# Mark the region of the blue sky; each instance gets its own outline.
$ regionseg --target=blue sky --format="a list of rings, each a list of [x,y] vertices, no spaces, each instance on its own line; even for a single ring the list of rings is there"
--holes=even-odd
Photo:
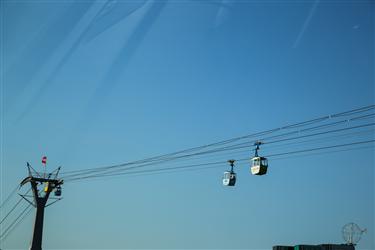
[[[112,165],[270,129],[326,115],[374,104],[374,4],[370,1],[148,1],[5,1],[1,2],[2,34],[1,125],[1,201],[26,175],[26,160],[41,171],[40,158],[48,155],[48,171],[61,165],[64,171]],[[289,158],[270,161],[270,174],[259,178],[249,175],[248,164],[238,164],[239,183],[232,190],[221,186],[221,174],[227,167],[169,174],[115,177],[65,184],[63,188],[64,199],[46,210],[44,244],[45,249],[140,248],[177,248],[268,249],[277,244],[295,245],[299,244],[342,243],[340,229],[345,223],[353,221],[368,229],[358,249],[374,249],[374,148]],[[8,237],[2,248],[27,248],[30,240],[33,218],[31,213]],[[252,156],[251,147],[248,152],[235,157]],[[371,133],[356,140],[375,138]],[[281,153],[293,149],[280,148]]]

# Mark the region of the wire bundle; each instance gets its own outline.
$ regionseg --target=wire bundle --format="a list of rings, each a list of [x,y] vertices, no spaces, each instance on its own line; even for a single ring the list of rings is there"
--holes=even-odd
[[[247,163],[252,156],[254,149],[254,143],[261,141],[263,156],[275,160],[301,155],[318,154],[361,149],[374,147],[375,105],[368,106],[289,125],[229,139],[165,154],[129,162],[100,167],[64,172],[61,177],[65,183],[77,182],[87,180],[129,175],[145,175],[198,170],[227,166],[227,158],[236,159],[237,163]],[[3,225],[11,218],[12,213],[23,203],[21,198],[9,210],[0,221],[0,239],[2,243],[14,229],[32,210],[30,203],[8,223],[3,231]],[[18,185],[9,195],[0,206],[2,211],[18,191]]]
[[[347,150],[349,148],[353,149],[359,146],[370,145],[374,142],[374,137],[368,137],[373,135],[375,123],[375,113],[373,113],[375,105],[369,106],[340,113],[321,117],[314,119],[265,131],[234,138],[184,150],[130,162],[107,166],[73,171],[63,173],[62,177],[66,183],[92,179],[126,175],[160,173],[176,171],[196,170],[223,166],[227,162],[226,158],[229,154],[231,159],[235,155],[240,155],[236,162],[244,162],[249,160],[254,149],[254,142],[261,141],[265,151],[270,153],[263,156],[272,159],[276,157],[306,153],[324,151],[335,149]],[[272,151],[273,148],[281,147],[285,148],[296,145],[298,149],[285,152]],[[318,144],[318,147],[301,148],[300,144]],[[330,141],[338,141],[344,139],[345,143],[325,145]],[[176,166],[177,163],[185,163],[192,160],[194,164],[184,164]],[[201,162],[213,157],[215,161]],[[171,167],[158,167],[156,166],[169,165]],[[348,141],[353,136],[356,140]],[[364,138],[359,141],[358,138]]]

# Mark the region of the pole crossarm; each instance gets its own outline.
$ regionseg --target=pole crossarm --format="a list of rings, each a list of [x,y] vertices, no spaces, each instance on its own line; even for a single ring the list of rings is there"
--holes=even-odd
[[[24,195],[18,194],[31,205],[35,207],[36,207],[36,205],[28,199],[27,199],[25,195]]]
[[[54,201],[44,206],[46,207],[50,206],[63,199],[61,198],[59,198]]]
[[[29,182],[42,183],[46,183],[46,182],[54,184],[56,186],[64,184],[62,179],[56,179],[44,178],[38,177],[30,176],[21,181],[20,186],[22,186],[27,183]]]

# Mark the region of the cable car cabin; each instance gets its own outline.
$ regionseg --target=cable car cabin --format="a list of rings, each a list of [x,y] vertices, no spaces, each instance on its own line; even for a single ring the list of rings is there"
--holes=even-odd
[[[56,196],[61,196],[62,190],[61,192],[61,188],[59,185],[57,188],[56,186],[55,195]]]
[[[263,175],[267,173],[268,163],[268,162],[267,158],[263,157],[260,157],[256,156],[257,157],[253,157],[252,160],[251,173],[254,175]]]
[[[228,186],[234,186],[236,181],[236,173],[230,171],[226,171],[225,173],[224,171],[223,181],[223,185]]]

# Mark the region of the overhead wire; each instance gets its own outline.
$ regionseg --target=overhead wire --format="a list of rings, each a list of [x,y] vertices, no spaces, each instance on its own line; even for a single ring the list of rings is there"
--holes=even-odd
[[[268,141],[266,141],[261,144],[272,144],[287,141],[294,140],[311,137],[316,136],[323,135],[327,134],[340,132],[350,130],[367,127],[374,126],[375,126],[375,123],[370,123],[366,124],[350,127],[333,130],[326,131],[312,134],[304,135],[299,136],[295,137],[288,138],[277,140],[266,142]]]
[[[218,161],[216,162],[212,162],[197,164],[188,165],[171,167],[167,167],[155,169],[150,169],[134,171],[131,171],[120,173],[105,174],[90,176],[73,178],[66,181],[69,182],[93,178],[109,177],[114,176],[119,176],[133,174],[147,173],[158,172],[168,170],[185,169],[204,166],[224,164],[226,161]],[[323,147],[311,148],[301,150],[291,151],[280,153],[267,155],[264,157],[271,158],[276,156],[296,154],[309,152],[318,151],[329,149],[345,147],[356,145],[372,143],[374,144],[375,140],[367,140],[365,141],[356,141],[348,143],[332,145]],[[235,161],[239,162],[244,161],[248,161],[250,158],[243,158]]]
[[[10,210],[4,217],[0,222],[0,226],[7,218],[17,207],[23,199],[21,196],[20,199],[18,201]],[[30,189],[23,195],[27,195],[31,190],[31,187]]]
[[[122,173],[125,170],[127,171],[131,169],[141,168],[154,165],[160,164],[162,162],[158,162],[154,163],[148,163],[136,166],[126,168],[126,169],[122,169]],[[88,176],[84,176],[84,179],[90,178],[92,176],[92,177],[96,177],[98,175],[90,175]],[[232,150],[242,148],[244,148],[244,146],[240,146],[242,147],[232,148]],[[111,173],[111,172],[108,172],[103,174],[107,174],[106,175]],[[78,177],[72,177],[75,179]],[[116,172],[120,172],[121,171],[117,171]],[[67,182],[69,179],[68,177]],[[115,172],[115,171],[112,172],[112,173]],[[99,175],[101,175],[100,173]]]
[[[321,135],[332,133],[340,132],[348,130],[356,129],[369,126],[374,126],[375,124],[375,123],[370,123],[356,126],[343,128],[334,130],[326,131],[318,133],[300,136],[296,137],[292,137],[278,140],[270,141],[268,142],[267,140],[281,137],[290,136],[296,134],[304,133],[305,132],[317,130],[319,129],[341,124],[344,122],[348,122],[351,120],[345,120],[341,121],[328,124],[318,126],[301,130],[294,131],[278,135],[262,138],[258,140],[248,142],[244,142],[239,144],[231,145],[236,147],[238,146],[245,145],[253,146],[256,141],[260,141],[263,145],[276,143],[289,140],[294,140],[306,137],[309,137]],[[375,117],[375,114],[372,114],[372,117]],[[369,116],[366,117],[369,118]]]
[[[211,166],[201,167],[195,166],[195,168],[189,168],[185,166],[182,166],[181,169],[166,168],[155,170],[157,169],[152,169],[152,171],[148,171],[142,170],[123,173],[120,175],[111,175],[105,176],[102,178],[115,177],[122,177],[120,178],[129,177],[145,176],[152,175],[166,174],[173,173],[177,173],[189,171],[195,171],[208,169],[215,168],[222,168],[228,162],[226,161],[220,161],[220,164],[218,164]],[[375,146],[374,144],[373,146],[361,147],[339,150],[316,153],[310,154],[312,153],[302,155],[296,157],[307,157],[312,155],[323,154],[327,154],[341,152],[357,150],[364,149],[374,148]],[[290,159],[290,157],[285,157],[279,158],[275,157],[277,158],[272,158],[273,161],[283,160],[286,159]],[[242,158],[244,159],[239,159],[235,161],[237,162],[244,162],[250,160],[247,158]],[[68,185],[69,184],[75,181],[80,181],[77,179],[68,182]],[[90,178],[84,180],[99,180],[94,178],[89,179]],[[215,163],[217,162],[213,162],[211,163]],[[297,156],[292,156],[295,157]]]
[[[2,233],[0,236],[0,240],[5,241],[5,240],[10,234],[26,217],[31,211],[33,206],[32,207],[32,203],[29,202],[22,212],[14,219]],[[30,189],[23,195],[27,195],[31,190],[31,187]],[[43,192],[40,189],[39,194]],[[7,213],[10,214],[11,212]],[[18,204],[20,202],[19,200]],[[22,197],[21,200],[22,202]],[[0,225],[1,227],[1,223]]]
[[[209,150],[183,155],[172,157],[168,159],[161,160],[157,162],[152,162],[128,167],[120,169],[111,170],[111,171],[107,170],[104,174],[112,173],[127,170],[139,168],[143,168],[146,166],[157,165],[169,161],[179,159],[192,157],[220,152],[227,151],[231,151],[239,149],[247,148],[254,145],[255,140],[254,142],[249,142],[237,144],[216,149]],[[341,132],[371,126],[375,126],[375,122],[366,124],[350,127],[316,133],[294,137],[291,137],[268,142],[266,141],[262,144],[272,144],[286,141],[302,139],[303,138],[318,136],[333,133]],[[95,176],[95,173],[90,173],[90,174],[83,175],[87,177],[93,175]],[[66,176],[67,179],[72,178],[72,176]],[[271,138],[273,137],[268,137]]]
[[[337,117],[342,117],[367,112],[374,109],[375,105],[371,105],[365,107],[318,118],[273,129],[247,135],[200,146],[178,151],[171,153],[126,163],[120,164],[97,168],[87,169],[65,172],[66,176],[61,177],[67,180],[94,178],[98,176],[103,176],[115,174],[134,169],[161,164],[169,161],[195,157],[203,155],[219,153],[226,151],[232,151],[245,148],[252,146],[256,140],[242,143],[225,146],[224,145],[243,139],[277,132],[282,130],[298,128],[307,126]],[[367,114],[331,123],[310,127],[305,129],[292,131],[287,133],[262,138],[263,144],[270,144],[279,143],[285,141],[298,140],[302,138],[310,137],[360,128],[368,126],[374,126],[375,123],[364,124],[356,126],[327,131],[305,135],[289,137],[294,134],[298,134],[321,129],[333,126],[336,126],[353,121],[358,120],[373,118],[375,114]],[[195,151],[209,148],[214,146],[218,147],[212,149],[196,152]],[[269,141],[268,140],[274,138],[284,138],[279,140]],[[196,153],[189,153],[187,152],[195,152]]]
[[[0,226],[7,218],[15,209],[20,203],[22,200],[22,199],[21,197],[18,201],[11,209],[4,217],[0,222]]]
[[[327,136],[316,138],[310,139],[294,142],[289,142],[280,144],[272,145],[267,145],[267,149],[273,149],[279,147],[283,147],[287,146],[304,144],[308,143],[312,143],[322,141],[326,141],[324,142],[334,139],[338,139],[342,138],[343,139],[347,139],[351,137],[356,136],[370,134],[372,135],[375,131],[375,128],[371,128],[371,129],[353,132],[349,133],[345,133],[337,135],[331,136]]]
[[[32,209],[32,208],[31,204],[28,204],[25,208],[18,216],[4,231],[0,236],[0,238],[3,242],[9,234],[24,218],[29,214]]]
[[[375,105],[369,105],[367,106],[355,109],[352,110],[339,113],[338,113],[331,115],[332,118],[345,116],[355,114],[360,113],[374,109]]]
[[[72,175],[86,174],[109,170],[131,165],[140,164],[147,162],[152,162],[159,161],[171,156],[177,155],[188,152],[192,152],[206,148],[216,146],[223,145],[234,142],[238,140],[267,134],[287,129],[305,126],[319,122],[336,117],[348,116],[354,114],[366,112],[375,108],[375,105],[370,105],[365,107],[351,110],[344,112],[339,113],[310,120],[307,121],[281,127],[274,129],[268,130],[261,132],[238,137],[205,145],[186,149],[167,154],[157,156],[131,162],[120,164],[95,168],[69,171],[62,174]],[[338,122],[341,123],[350,121],[350,119]],[[355,118],[356,119],[364,118],[364,116]],[[375,114],[371,114],[369,115],[365,115],[370,117]],[[327,126],[326,124],[321,126]]]
[[[333,145],[321,147],[316,148],[299,150],[295,151],[280,153],[272,154],[264,156],[273,158],[272,157],[284,155],[296,154],[300,153],[316,151],[327,149],[344,147],[349,146],[364,144],[372,143],[375,142],[375,140],[369,140],[365,141],[353,142],[342,144]]]
[[[318,142],[322,141],[326,142],[335,139],[347,139],[356,136],[369,134],[375,132],[375,128],[374,128],[366,130],[347,133],[331,136],[327,136],[311,139],[301,141],[284,143],[283,144],[271,145],[267,145],[267,150],[271,148],[272,149],[280,147],[300,145],[303,144]],[[193,157],[189,159],[181,159],[185,161],[183,162],[189,161],[193,161],[211,158],[215,157],[215,158],[227,156],[231,156],[233,159],[233,155],[236,155],[246,153],[248,153],[247,154],[255,150],[244,149],[246,150],[241,149],[237,149],[232,151],[223,153],[221,152],[213,153],[209,155],[205,155],[196,157]],[[180,160],[177,160],[173,162],[177,162]]]
[[[170,153],[125,163],[107,166],[65,172],[63,177],[66,182],[71,182],[110,177],[129,175],[140,175],[164,173],[178,171],[189,171],[203,169],[222,167],[226,162],[225,160],[186,165],[147,169],[137,170],[137,169],[156,165],[178,160],[191,159],[197,160],[197,157],[210,155],[230,151],[246,148],[254,145],[255,139],[250,141],[234,144],[233,143],[246,139],[255,138],[264,138],[260,140],[266,145],[275,144],[287,141],[298,141],[294,143],[302,143],[300,139],[312,137],[358,129],[375,125],[375,123],[369,123],[310,134],[303,134],[304,133],[337,126],[354,121],[358,121],[373,118],[375,114],[367,114],[343,120],[293,131],[273,136],[264,137],[264,136],[290,129],[301,128],[336,118],[352,116],[358,114],[362,114],[371,110],[375,109],[375,105],[368,106],[314,119],[256,133],[246,135],[186,149]],[[332,149],[349,147],[343,150],[353,150],[353,146],[374,143],[375,140],[364,140],[312,148],[303,149],[265,155],[265,157],[278,159],[276,157],[306,153],[326,151]],[[10,233],[27,215],[31,210],[30,203],[7,228],[0,236],[3,241]],[[1,225],[21,202],[22,199],[17,202],[0,222]],[[0,206],[1,208],[9,201],[16,191],[18,186],[12,191]],[[249,157],[237,159],[237,162],[249,161]],[[291,137],[295,134],[302,134],[304,135]],[[272,141],[267,141],[271,139],[276,139]],[[315,140],[323,139],[321,138]]]
[[[100,175],[85,177],[79,177],[68,180],[68,182],[90,178],[106,177],[111,176],[115,176],[127,174],[134,174],[145,173],[149,173],[167,170],[186,169],[191,168],[205,166],[222,164],[223,162],[221,161],[217,161],[219,162],[213,162],[197,164],[187,165],[175,167],[167,167],[155,169],[140,170],[122,173],[110,174]]]
[[[330,154],[335,153],[352,151],[370,149],[375,148],[375,145],[371,145],[369,146],[365,146],[341,149],[337,150],[332,150],[321,152],[314,153],[308,152],[306,153],[308,154],[301,154],[297,156],[293,156],[293,158],[298,158],[309,157],[315,155],[319,155]],[[281,157],[274,156],[276,157],[272,157],[272,161],[275,161],[289,159],[291,158],[291,156]]]
[[[232,150],[239,149],[252,146],[256,140],[254,141],[237,144],[232,145],[220,148],[203,151],[184,155],[176,156],[164,159],[160,159],[159,161],[153,161],[140,165],[142,167],[157,163],[173,160],[200,155],[209,154],[217,152]],[[357,126],[350,127],[334,130],[327,131],[313,134],[290,138],[282,139],[272,142],[265,142],[262,144],[269,144],[277,142],[281,142],[287,140],[294,140],[302,138],[326,134],[330,133],[339,132],[375,125],[375,123],[366,124]],[[123,164],[121,168],[119,167],[112,171],[113,172],[118,171],[122,168],[132,165],[137,165],[135,166],[125,168],[127,169],[131,169],[140,167],[136,164],[132,162],[127,164]],[[295,131],[285,134],[264,138],[261,140],[267,140],[272,138],[276,138],[301,132],[301,129],[300,131]],[[95,170],[85,173],[80,174],[82,175],[86,175],[94,173],[100,171]],[[302,132],[306,131],[315,130],[315,127],[303,130]],[[110,168],[101,170],[101,172],[106,171],[113,168]],[[75,175],[68,175],[63,178],[68,178]],[[138,162],[143,162],[142,160]],[[146,162],[148,161],[143,161]]]
[[[5,200],[4,200],[0,206],[0,209],[4,207],[6,203],[10,200],[17,191],[19,187],[19,185],[17,185],[9,194]]]

